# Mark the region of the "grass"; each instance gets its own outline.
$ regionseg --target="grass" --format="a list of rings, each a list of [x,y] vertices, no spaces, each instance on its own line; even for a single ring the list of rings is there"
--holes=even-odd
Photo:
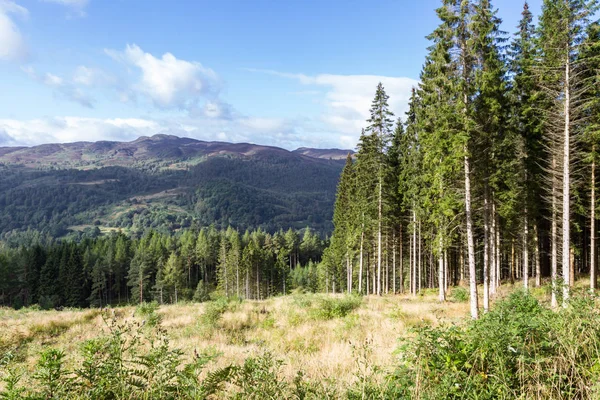
[[[151,303],[133,307],[122,307],[109,311],[122,318],[150,325],[159,323],[168,333],[171,345],[182,350],[184,354],[204,353],[219,354],[211,368],[216,369],[231,364],[242,365],[249,356],[261,354],[266,351],[282,362],[281,373],[291,383],[297,376],[298,371],[303,371],[305,380],[324,381],[335,378],[335,384],[340,390],[356,381],[355,347],[368,340],[371,348],[368,363],[380,366],[392,365],[394,361],[393,349],[397,347],[397,340],[407,329],[419,323],[436,324],[439,320],[436,314],[439,307],[435,296],[418,297],[402,296],[366,297],[335,295],[296,294],[260,301],[240,301],[221,298],[201,304],[193,303],[161,306]],[[0,308],[0,352],[19,352],[18,365],[26,370],[32,370],[42,350],[50,345],[66,353],[65,362],[74,366],[80,361],[69,355],[76,354],[81,343],[107,333],[107,326],[99,310],[44,311],[30,309],[16,310]],[[442,318],[457,320],[468,314],[467,304],[448,304]],[[397,318],[399,309],[403,318]]]
[[[458,382],[484,398],[494,398],[494,392],[511,397],[520,391],[560,396],[558,392],[542,391],[554,386],[546,370],[565,370],[570,381],[578,384],[574,395],[597,393],[581,376],[600,376],[600,370],[590,356],[595,348],[578,329],[580,322],[600,320],[594,304],[588,305],[589,313],[547,309],[549,298],[546,289],[531,289],[532,298],[514,297],[520,285],[504,285],[495,298],[505,299],[475,323],[470,322],[468,298],[460,289],[454,289],[446,303],[439,304],[436,291],[426,291],[420,296],[357,296],[314,294],[295,294],[258,301],[243,301],[218,297],[206,302],[159,306],[155,303],[105,310],[83,310],[43,311],[33,308],[17,310],[0,309],[0,371],[9,358],[12,368],[6,370],[4,383],[0,383],[0,391],[10,385],[7,373],[22,374],[21,385],[27,387],[41,385],[40,377],[48,380],[45,390],[59,390],[74,378],[55,381],[48,378],[65,370],[74,375],[80,366],[96,364],[99,349],[107,349],[106,338],[115,332],[138,332],[142,339],[124,340],[122,346],[142,346],[161,368],[141,371],[137,380],[171,371],[166,363],[182,359],[177,371],[190,372],[199,361],[203,365],[197,376],[204,389],[219,386],[219,398],[259,398],[267,392],[274,398],[403,398],[417,394],[425,398],[438,398],[443,393],[449,394]],[[558,358],[549,342],[573,350]],[[187,375],[170,378],[168,374],[164,385],[151,390],[170,390],[172,379],[186,379]],[[524,357],[546,354],[541,360],[527,361]],[[456,389],[454,399],[467,392]],[[518,353],[505,353],[507,349],[516,348]],[[144,340],[145,335],[154,335],[152,340]],[[594,335],[600,336],[600,329],[594,328]],[[547,366],[538,368],[536,362]]]

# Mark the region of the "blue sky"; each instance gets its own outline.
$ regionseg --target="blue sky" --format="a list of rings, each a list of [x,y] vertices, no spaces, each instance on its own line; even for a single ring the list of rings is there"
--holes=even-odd
[[[438,24],[434,11],[440,0],[219,0],[0,0],[0,145],[33,145],[38,143],[107,140],[131,140],[142,135],[168,133],[200,139],[267,144],[291,149],[302,146],[353,148],[360,133],[376,84],[382,80],[390,97],[390,104],[396,115],[403,115],[411,87],[416,85],[428,43],[425,38]],[[504,21],[503,30],[515,32],[523,4],[523,0],[498,0],[493,3]],[[528,3],[535,14],[539,11],[541,0],[532,0]]]

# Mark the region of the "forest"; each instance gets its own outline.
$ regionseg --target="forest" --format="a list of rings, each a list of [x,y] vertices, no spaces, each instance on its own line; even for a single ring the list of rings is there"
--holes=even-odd
[[[355,162],[349,157],[339,183],[334,215],[335,230],[323,258],[330,277],[329,290],[379,294],[407,291],[418,294],[423,288],[439,288],[439,300],[444,302],[449,286],[469,282],[472,318],[479,318],[478,290],[482,290],[484,312],[489,310],[490,300],[502,282],[522,280],[524,287],[539,286],[546,277],[552,282],[552,306],[566,302],[576,277],[589,273],[592,291],[597,283],[596,171],[600,130],[600,27],[594,17],[598,5],[593,1],[545,1],[538,25],[533,25],[533,14],[525,3],[518,31],[510,39],[500,28],[500,21],[490,1],[447,1],[436,11],[441,24],[429,35],[430,44],[418,87],[414,88],[406,117],[394,121],[383,85],[378,86],[370,111],[371,116],[361,136]]]
[[[0,330],[0,397],[10,399],[98,398],[111,399],[502,399],[514,398],[600,399],[600,296],[597,290],[597,169],[600,133],[600,4],[595,0],[544,0],[537,20],[526,2],[515,34],[503,32],[496,10],[489,0],[442,0],[418,84],[412,89],[407,115],[393,115],[384,85],[379,83],[355,155],[349,153],[337,184],[331,232],[310,227],[264,230],[260,223],[247,229],[233,223],[212,225],[194,219],[173,229],[148,227],[109,232],[91,224],[77,236],[53,237],[48,230],[30,230],[4,235],[0,248]],[[209,203],[193,200],[209,214],[213,209]],[[308,179],[297,172],[301,182],[287,183],[302,188]],[[249,173],[241,168],[223,175]],[[275,188],[263,182],[265,194]]]
[[[56,193],[43,185],[4,191],[0,200],[5,206],[4,230],[22,226],[20,210],[37,206],[40,222],[46,227],[86,209],[111,203],[112,197],[179,187],[197,187],[195,193],[179,193],[170,203],[183,209],[193,204],[199,218],[172,219],[168,205],[154,214],[146,208],[137,218],[137,230],[105,237],[91,224],[77,237],[79,244],[63,242],[43,246],[39,241],[50,241],[51,231],[42,231],[35,244],[26,238],[36,232],[7,236],[4,252],[4,304],[30,304],[43,300],[55,305],[98,305],[160,298],[161,304],[179,298],[192,299],[194,291],[217,289],[243,298],[262,298],[287,291],[310,260],[319,271],[312,290],[366,294],[418,293],[424,288],[438,288],[440,302],[445,300],[449,287],[469,282],[472,318],[479,317],[478,291],[482,291],[484,312],[502,282],[521,280],[525,288],[540,285],[548,277],[552,284],[552,305],[567,301],[576,277],[587,274],[593,290],[597,282],[596,172],[600,119],[600,25],[592,20],[597,7],[594,1],[545,2],[537,27],[526,2],[517,32],[509,39],[490,1],[469,2],[445,0],[437,12],[440,24],[428,38],[431,42],[418,85],[413,89],[407,115],[394,120],[383,84],[378,86],[355,154],[348,154],[337,188],[331,238],[317,237],[308,228],[300,242],[297,231],[266,233],[260,230],[240,235],[239,229],[267,226],[271,229],[286,222],[272,211],[281,200],[267,200],[249,193],[240,182],[253,180],[266,197],[283,188],[299,195],[328,184],[315,163],[303,168],[277,154],[251,161],[215,157],[183,172],[165,172],[164,180],[119,166],[89,171],[35,172],[35,180],[51,179],[69,183],[118,177],[98,185],[56,185]],[[58,293],[45,287],[55,278],[73,279],[77,294]],[[298,201],[303,208],[291,211],[297,215],[321,209],[315,196]],[[9,187],[29,173],[17,170],[2,176],[2,186]],[[222,186],[227,181],[226,193],[214,204],[210,192]],[[132,226],[130,222],[120,222],[132,212],[124,212],[111,223],[117,228]],[[220,231],[200,227],[213,220],[220,221]],[[312,179],[288,179],[291,169]],[[315,214],[309,220],[322,227],[322,216]],[[237,222],[235,229],[222,224],[227,220]],[[91,196],[78,194],[82,190],[99,192]]]
[[[43,163],[35,168],[12,163],[0,164],[0,234],[3,240],[16,242],[28,230],[35,230],[53,237],[79,241],[83,229],[97,226],[105,231],[120,229],[137,238],[150,228],[166,234],[184,228],[214,225],[224,230],[230,225],[241,230],[261,228],[272,233],[280,229],[302,229],[308,225],[323,234],[332,232],[331,216],[336,184],[343,165],[343,161],[306,157],[279,149],[251,156],[216,155],[199,161],[185,157],[166,158],[156,155],[132,165],[121,166],[79,167],[73,161],[57,167],[50,162]],[[160,146],[161,141],[153,140],[154,146]],[[180,164],[184,166],[175,168],[170,166]]]
[[[280,294],[285,294],[299,287],[315,292],[321,287],[316,266],[320,261],[325,241],[307,227],[302,233],[291,229],[270,234],[260,230],[241,233],[234,229],[219,230],[212,226],[196,231],[189,229],[178,235],[166,235],[150,230],[139,239],[133,239],[120,232],[94,238],[86,238],[79,242],[56,241],[46,236],[32,235],[30,246],[4,249],[0,254],[0,306],[25,307],[36,303],[43,309],[70,307],[95,307],[156,301],[161,304],[193,300],[199,302],[208,300],[211,293],[217,290],[225,296],[258,300]]]

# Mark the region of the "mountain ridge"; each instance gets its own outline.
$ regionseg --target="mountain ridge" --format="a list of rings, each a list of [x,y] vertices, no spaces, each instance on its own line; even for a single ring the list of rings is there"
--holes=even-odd
[[[59,167],[75,167],[131,166],[138,162],[157,160],[165,161],[172,160],[191,160],[195,158],[203,158],[215,156],[225,156],[250,157],[287,156],[294,155],[313,159],[336,160],[344,159],[353,150],[333,149],[323,149],[303,147],[290,151],[279,147],[242,142],[234,143],[219,141],[206,141],[197,139],[164,134],[158,134],[151,136],[141,136],[131,141],[83,141],[64,143],[50,143],[32,146],[6,146],[0,147],[0,163],[28,166],[37,166],[41,164],[50,163]]]
[[[331,220],[337,184],[348,151],[336,149],[315,149],[303,148],[291,151],[276,147],[243,143],[209,142],[169,135],[157,135],[149,137],[141,137],[129,142],[107,141],[44,144],[30,147],[0,147],[0,236],[34,229],[58,238],[98,227],[103,233],[120,228],[137,236],[147,229],[172,231],[191,226],[215,225],[222,228],[230,226],[243,230],[261,228],[270,231],[289,228],[300,229],[308,226],[324,234],[331,233]]]

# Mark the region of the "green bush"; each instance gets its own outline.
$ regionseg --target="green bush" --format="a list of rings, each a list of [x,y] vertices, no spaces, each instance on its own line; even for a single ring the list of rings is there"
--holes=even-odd
[[[159,325],[162,321],[162,317],[157,313],[159,306],[155,300],[151,302],[145,302],[138,305],[136,309],[136,314],[145,317],[146,325],[153,327]]]
[[[452,289],[450,296],[451,300],[455,302],[459,302],[461,303],[469,301],[469,293],[467,289],[463,287],[456,287]]]
[[[533,297],[523,292],[515,292],[506,299],[497,303],[493,309],[479,320],[469,322],[463,326],[454,325],[435,327],[423,327],[415,330],[416,337],[405,340],[400,349],[402,361],[395,376],[397,387],[409,388],[412,397],[457,399],[462,398],[495,399],[500,398],[592,398],[598,397],[597,384],[600,374],[600,310],[597,299],[587,295],[574,296],[567,308],[554,312],[544,307]]]
[[[202,316],[202,322],[209,327],[215,327],[218,323],[221,317],[225,312],[229,311],[233,311],[241,302],[241,300],[237,298],[230,298],[222,296],[215,299],[206,303],[204,312]]]
[[[311,316],[316,319],[325,320],[344,317],[360,306],[362,302],[362,298],[358,296],[346,295],[339,298],[326,296],[320,297],[316,303],[316,308],[311,310]]]

